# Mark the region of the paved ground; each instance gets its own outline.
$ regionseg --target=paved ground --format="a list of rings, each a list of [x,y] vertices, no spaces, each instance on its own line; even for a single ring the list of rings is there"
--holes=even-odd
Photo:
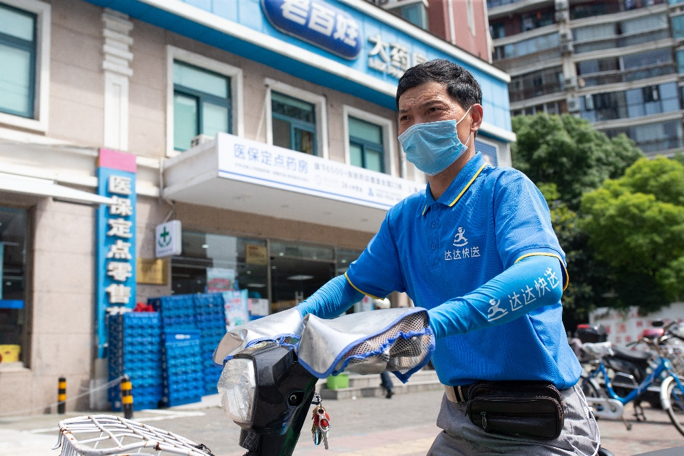
[[[314,446],[308,432],[309,424],[306,425],[294,456],[424,456],[439,431],[434,424],[442,392],[432,391],[395,396],[390,400],[383,398],[361,398],[356,400],[326,401],[325,405],[330,413],[333,427],[330,436],[330,451],[325,451],[322,446]],[[136,413],[135,419],[185,436],[195,441],[204,443],[218,456],[243,456],[245,452],[237,445],[239,428],[228,420],[217,405],[217,396],[209,396],[202,404]],[[632,410],[629,405],[625,413],[634,428],[628,432],[620,421],[599,420],[603,444],[617,456],[630,456],[662,449],[684,446],[684,438],[671,424],[665,412],[646,408],[647,422],[637,424],[631,416]],[[0,418],[0,456],[57,456],[59,452],[49,449],[56,443],[57,423],[63,417],[55,415],[40,415],[28,417]],[[683,447],[680,454],[684,455]]]

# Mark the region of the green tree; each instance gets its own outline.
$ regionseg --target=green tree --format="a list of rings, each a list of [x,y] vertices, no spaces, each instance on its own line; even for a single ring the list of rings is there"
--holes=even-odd
[[[607,263],[613,268],[615,305],[619,307],[637,306],[644,311],[652,311],[666,305],[684,295],[684,165],[675,160],[659,157],[653,160],[641,159],[628,168],[624,176],[616,180],[608,180],[598,189],[587,194],[582,198],[581,209],[585,216],[581,224],[589,237],[589,246],[596,252],[597,258]]]
[[[538,185],[547,184],[555,184],[562,200],[572,210],[577,210],[583,194],[599,187],[606,178],[619,178],[631,164],[643,155],[624,134],[611,139],[594,129],[588,121],[567,114],[561,116],[541,114],[530,116],[517,116],[512,119],[513,129],[517,136],[517,142],[513,144],[511,150],[513,166],[523,172]]]
[[[588,247],[589,237],[581,225],[580,201],[583,193],[596,189],[608,178],[619,178],[628,167],[643,155],[626,136],[622,135],[612,139],[595,130],[588,121],[568,115],[558,116],[540,114],[532,116],[520,116],[513,118],[513,129],[517,136],[517,142],[512,145],[513,166],[522,171],[540,188],[550,206],[553,225],[560,243],[566,254],[570,283],[563,296],[565,326],[572,329],[576,324],[587,320],[589,311],[595,307],[609,305],[616,275],[609,264],[596,258],[594,250]]]

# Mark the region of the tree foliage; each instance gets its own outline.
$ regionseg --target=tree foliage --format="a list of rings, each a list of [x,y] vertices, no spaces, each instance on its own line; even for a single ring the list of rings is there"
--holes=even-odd
[[[684,165],[675,160],[660,157],[652,160],[642,158],[632,165],[621,178],[607,181],[598,189],[583,196],[581,203],[581,209],[585,217],[581,224],[589,237],[589,246],[596,252],[597,258],[609,264],[614,270],[615,304],[619,307],[635,305],[646,311],[654,310],[675,300],[684,294]]]
[[[513,129],[517,136],[517,142],[512,145],[511,153],[514,167],[522,171],[537,185],[547,184],[555,184],[561,200],[572,210],[577,210],[583,193],[598,188],[605,179],[621,177],[627,167],[643,155],[624,134],[611,139],[594,129],[588,121],[567,114],[561,116],[538,114],[531,116],[517,116],[512,119]]]

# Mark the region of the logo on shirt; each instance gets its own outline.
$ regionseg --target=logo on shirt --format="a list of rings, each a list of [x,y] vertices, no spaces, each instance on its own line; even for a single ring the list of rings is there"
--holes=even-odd
[[[480,253],[479,246],[468,245],[469,241],[465,236],[465,231],[463,227],[458,227],[452,243],[453,248],[450,248],[444,251],[444,257],[445,261],[459,260],[480,257]]]
[[[465,230],[461,227],[459,227],[457,232],[454,237],[453,246],[458,247],[463,247],[467,245],[468,241],[465,237]]]

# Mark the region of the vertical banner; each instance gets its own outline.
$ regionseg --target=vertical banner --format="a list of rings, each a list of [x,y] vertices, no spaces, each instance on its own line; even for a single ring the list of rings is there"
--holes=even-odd
[[[110,307],[134,307],[136,296],[136,221],[135,212],[137,199],[135,190],[136,178],[136,166],[135,155],[106,149],[100,149],[97,169],[98,185],[98,194],[112,198],[114,202],[111,206],[102,205],[98,208],[96,223],[96,253],[96,313],[98,358],[105,357],[104,348],[107,340],[106,329],[106,309]]]

